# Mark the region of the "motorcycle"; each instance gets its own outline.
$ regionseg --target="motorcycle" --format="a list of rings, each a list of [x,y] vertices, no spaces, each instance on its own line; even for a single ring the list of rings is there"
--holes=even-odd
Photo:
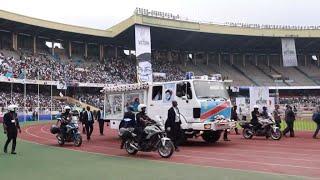
[[[243,137],[246,139],[250,139],[254,136],[264,136],[268,139],[270,137],[274,140],[280,140],[282,136],[282,133],[279,127],[277,127],[275,122],[271,117],[273,116],[269,116],[269,118],[265,118],[259,117],[258,120],[261,126],[259,128],[255,128],[251,123],[246,121],[238,123],[240,124],[240,125],[243,129]]]
[[[77,120],[73,119],[71,122],[66,125],[66,129],[65,136],[63,136],[63,134],[60,128],[56,125],[52,125],[51,130],[50,130],[52,134],[57,134],[56,137],[60,146],[62,146],[66,143],[64,142],[73,142],[74,146],[79,147],[81,146],[82,142],[82,137],[79,130],[79,126]],[[62,122],[63,120],[64,119],[58,118],[58,122]]]
[[[174,146],[172,142],[167,136],[165,130],[158,124],[154,122],[155,123],[150,123],[145,127],[144,132],[146,135],[143,140],[141,144],[138,143],[138,138],[136,134],[134,132],[134,128],[121,128],[120,130],[122,135],[121,137],[122,141],[121,146],[121,150],[124,147],[128,154],[133,155],[134,155],[139,151],[145,152],[158,151],[158,153],[161,157],[166,158],[170,158],[174,151]]]

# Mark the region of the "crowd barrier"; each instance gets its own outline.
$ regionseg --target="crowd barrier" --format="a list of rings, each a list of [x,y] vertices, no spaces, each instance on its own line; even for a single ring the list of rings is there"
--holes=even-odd
[[[19,122],[30,121],[38,121],[38,117],[39,119],[39,121],[53,120],[57,119],[57,117],[61,116],[59,115],[55,115],[45,114],[43,115],[39,115],[39,118],[38,116],[26,115],[18,115],[18,118]]]

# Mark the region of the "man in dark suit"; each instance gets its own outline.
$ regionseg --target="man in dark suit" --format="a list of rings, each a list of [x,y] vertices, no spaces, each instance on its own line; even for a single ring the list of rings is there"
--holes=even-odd
[[[103,120],[101,116],[101,112],[102,111],[98,110],[95,116],[95,119],[98,121],[99,125],[100,134],[101,136],[104,135],[104,118]]]
[[[233,120],[237,122],[239,119],[237,112],[237,105],[234,105],[234,106],[231,111],[231,120]],[[239,134],[238,130],[237,125],[236,125],[235,129],[234,129],[237,135]]]
[[[231,110],[231,120],[236,121],[240,120],[239,119],[237,113],[237,107],[235,104]],[[230,141],[230,139],[228,139],[228,129],[225,129],[224,134],[224,141]],[[236,129],[234,129],[237,135],[239,134],[237,127],[237,123],[235,128]]]
[[[168,117],[165,124],[165,128],[167,132],[169,138],[173,141],[175,148],[176,151],[179,151],[178,144],[179,139],[180,141],[181,129],[181,118],[179,110],[177,106],[178,106],[178,103],[176,101],[172,101],[172,106],[168,111]]]
[[[317,136],[320,130],[320,106],[318,106],[316,112],[315,111],[312,117],[312,119],[317,125],[316,131],[314,133],[313,138],[316,139],[317,139]]]
[[[285,121],[287,125],[288,126],[284,129],[283,134],[285,137],[287,133],[290,132],[290,137],[294,137],[295,136],[294,131],[294,127],[295,115],[294,111],[293,111],[291,106],[287,105],[287,108],[285,112]]]
[[[79,119],[82,124],[83,129],[82,132],[84,134],[86,134],[85,126],[84,117],[85,109],[84,107],[80,113],[80,115]]]
[[[89,141],[91,137],[91,135],[93,131],[94,117],[92,111],[90,111],[90,107],[88,105],[87,108],[85,109],[87,109],[84,113],[83,118],[85,125],[87,137],[88,142]]]
[[[7,134],[7,140],[4,147],[4,152],[7,153],[7,148],[10,142],[12,141],[12,145],[11,154],[16,154],[15,150],[16,148],[16,142],[18,131],[21,133],[21,129],[20,128],[18,119],[16,111],[17,106],[13,105],[9,105],[8,108],[9,112],[4,115],[3,120],[4,133]]]

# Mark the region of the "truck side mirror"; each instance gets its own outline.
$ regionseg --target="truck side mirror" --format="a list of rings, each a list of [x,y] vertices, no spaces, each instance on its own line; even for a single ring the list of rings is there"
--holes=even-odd
[[[182,99],[183,100],[187,100],[188,99],[186,95],[185,95],[181,97]]]
[[[186,95],[185,95],[181,97],[182,99],[183,100],[187,102],[185,103],[189,103],[188,99]]]

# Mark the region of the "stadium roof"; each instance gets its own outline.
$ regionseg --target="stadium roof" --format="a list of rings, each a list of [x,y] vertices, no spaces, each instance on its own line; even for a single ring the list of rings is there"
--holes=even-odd
[[[135,13],[134,15],[114,26],[106,30],[96,29],[71,25],[44,20],[0,10],[0,29],[18,32],[22,32],[27,34],[47,37],[55,39],[82,41],[113,44],[134,49],[134,25],[139,24],[151,27],[152,49],[195,51],[209,51],[244,52],[277,53],[281,52],[281,37],[294,37],[296,40],[296,47],[298,52],[316,52],[320,47],[320,30],[316,29],[267,29],[229,26],[216,24],[194,22],[188,21],[169,19],[143,15]]]

